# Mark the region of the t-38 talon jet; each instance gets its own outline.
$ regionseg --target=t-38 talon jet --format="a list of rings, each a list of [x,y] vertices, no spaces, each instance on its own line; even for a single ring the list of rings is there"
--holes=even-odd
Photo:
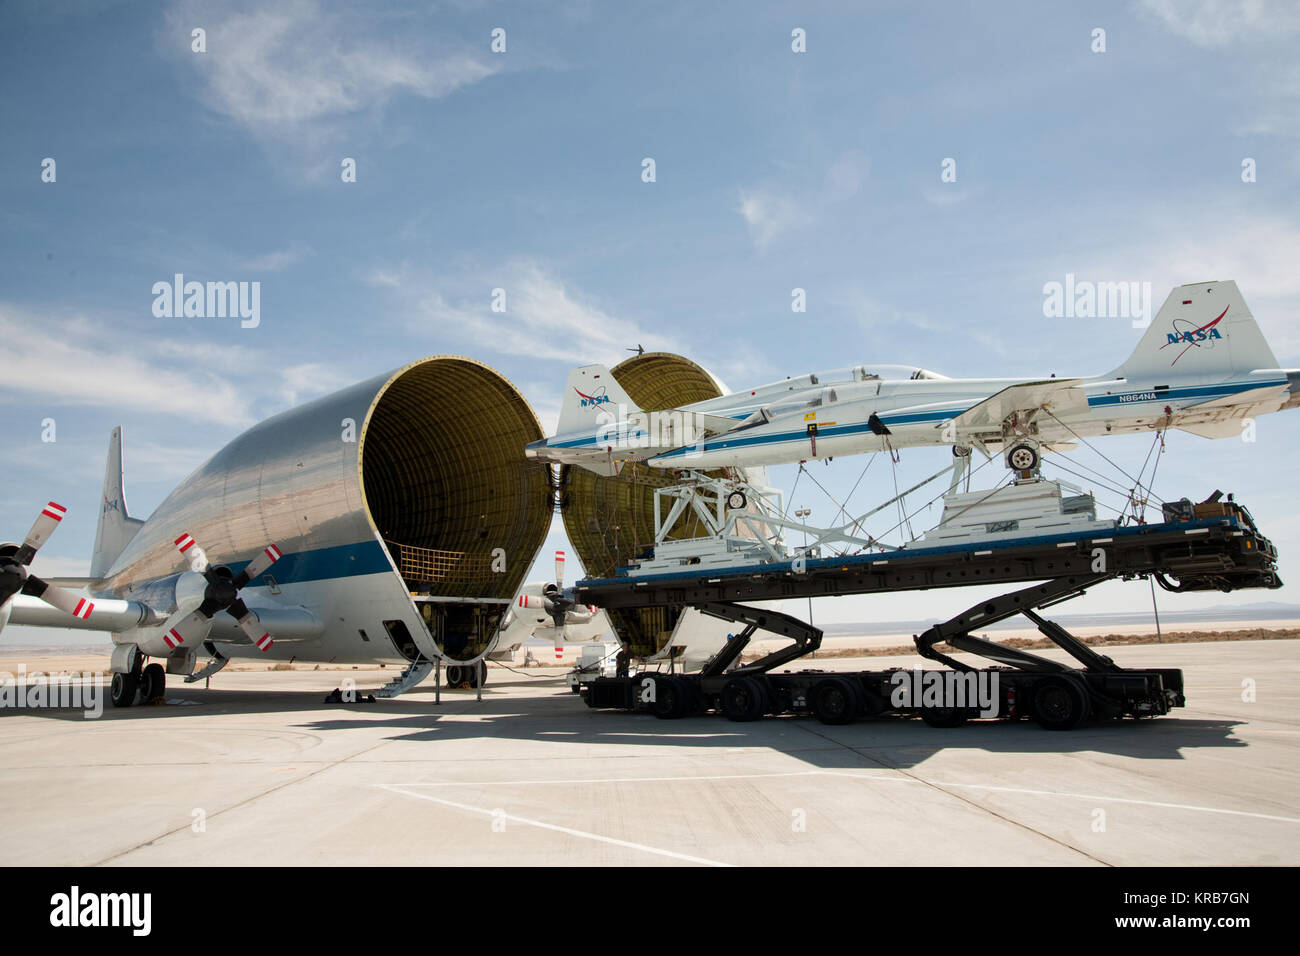
[[[238,436],[181,483],[145,522],[128,515],[123,492],[120,428],[112,433],[90,576],[42,579],[28,569],[65,511],[51,501],[22,544],[0,545],[0,629],[7,623],[109,631],[114,642],[111,701],[119,707],[162,696],[167,673],[195,681],[218,671],[233,657],[347,663],[396,661],[406,669],[378,695],[391,697],[419,683],[442,658],[451,682],[479,683],[518,594],[531,606],[523,579],[544,540],[552,517],[548,470],[526,459],[521,449],[544,434],[531,407],[508,381],[478,361],[436,355],[275,416]],[[593,616],[589,608],[542,602],[552,625],[583,624]],[[536,622],[521,621],[511,632],[532,631]],[[199,651],[211,662],[196,670]],[[86,588],[87,598],[66,588]]]
[[[800,376],[680,408],[645,411],[634,406],[605,367],[589,364],[570,373],[557,435],[527,446],[528,456],[582,467],[604,475],[616,474],[627,461],[643,461],[653,467],[688,470],[778,464],[924,445],[950,445],[957,452],[1002,450],[1011,469],[1022,472],[1036,471],[1042,451],[1066,449],[1082,437],[1176,428],[1214,439],[1241,434],[1244,419],[1300,405],[1300,370],[1282,370],[1233,281],[1188,284],[1174,289],[1126,362],[1105,375],[1084,378],[1008,379],[952,379],[921,368],[897,366],[858,367]]]

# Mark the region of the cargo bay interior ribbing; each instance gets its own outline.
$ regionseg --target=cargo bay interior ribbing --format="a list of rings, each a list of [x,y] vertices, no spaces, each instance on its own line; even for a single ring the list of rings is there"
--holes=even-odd
[[[509,382],[487,366],[464,358],[442,356],[424,360],[400,372],[378,396],[362,432],[360,449],[362,480],[368,514],[397,561],[410,590],[433,596],[511,599],[523,581],[533,557],[545,539],[551,515],[546,467],[526,460],[523,446],[544,436],[531,406]],[[504,549],[505,571],[493,570],[493,550]]]
[[[612,576],[617,566],[634,558],[654,541],[654,491],[675,481],[672,472],[630,462],[618,477],[603,477],[578,467],[567,466],[562,470],[561,493],[565,530],[589,577]],[[723,393],[710,374],[690,359],[671,353],[649,352],[626,359],[610,370],[619,384],[640,408],[650,410],[680,407],[718,397]],[[662,607],[610,610],[606,612],[614,630],[635,656],[647,656],[662,650],[680,615],[680,609]],[[702,534],[689,513],[681,517],[666,534],[669,540]]]

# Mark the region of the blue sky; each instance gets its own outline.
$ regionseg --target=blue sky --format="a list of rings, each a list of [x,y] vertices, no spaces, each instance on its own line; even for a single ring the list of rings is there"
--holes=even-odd
[[[1140,336],[1125,319],[1045,319],[1042,286],[1071,274],[1096,281],[1150,281],[1157,305],[1177,283],[1235,278],[1283,366],[1300,367],[1300,69],[1294,57],[1300,14],[1294,4],[1258,2],[752,4],[382,4],[378,13],[327,2],[49,4],[9,0],[0,10],[0,378],[3,535],[19,537],[47,497],[70,506],[69,517],[36,566],[52,574],[86,570],[109,429],[125,426],[128,503],[143,517],[196,465],[251,423],[294,404],[431,353],[470,354],[507,374],[551,427],[568,368],[591,361],[617,362],[635,343],[686,353],[733,387],[851,363],[917,363],[952,376],[1096,374],[1120,364]],[[1235,490],[1281,547],[1283,579],[1300,580],[1294,477],[1300,464],[1299,414],[1261,419],[1254,444],[1171,435],[1155,491],[1168,498]],[[261,281],[261,322],[154,317],[152,285],[180,271],[193,280]],[[915,596],[820,602],[821,620],[917,618]],[[1150,603],[1145,585],[1109,585],[1069,610],[1118,610]],[[946,449],[905,451],[898,481],[920,478],[946,464]],[[864,509],[893,493],[888,462],[877,462],[853,500]],[[816,467],[816,478],[842,498],[865,460]],[[1104,451],[1135,471],[1149,439],[1110,439]],[[1282,592],[1184,597],[1177,605],[1296,599]],[[977,594],[926,595],[926,611],[958,611]],[[797,500],[825,521],[835,509],[802,482]],[[509,312],[490,312],[492,288],[507,289]],[[792,288],[806,289],[808,313],[790,312]],[[340,181],[342,158],[356,159],[357,182]],[[956,159],[957,182],[939,181],[944,158]],[[792,29],[806,30],[807,53],[791,52]],[[206,30],[207,52],[191,52],[192,29]],[[656,160],[656,182],[641,182],[642,158]],[[57,442],[41,442],[43,419],[56,419]],[[1256,160],[1257,182],[1242,183],[1243,158]],[[57,181],[41,182],[43,158],[56,160]],[[496,27],[507,30],[504,55],[489,48]],[[1106,52],[1091,51],[1096,27],[1106,30]],[[796,477],[788,467],[772,474],[788,490]]]

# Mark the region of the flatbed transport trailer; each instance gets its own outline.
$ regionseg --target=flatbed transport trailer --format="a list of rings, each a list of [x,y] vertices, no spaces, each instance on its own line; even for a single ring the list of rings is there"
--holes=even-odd
[[[1034,718],[1047,729],[1071,729],[1090,719],[1159,716],[1185,704],[1183,677],[1179,669],[1122,669],[1040,613],[1107,580],[1149,577],[1173,592],[1278,587],[1275,546],[1261,535],[1245,508],[1229,500],[1220,516],[1117,527],[1086,535],[1060,534],[752,565],[704,574],[686,572],[581,580],[574,589],[578,602],[609,608],[688,606],[742,626],[698,673],[650,671],[584,682],[579,689],[589,707],[651,712],[665,720],[711,711],[742,722],[779,714],[812,714],[828,725],[885,715],[919,716],[932,726],[955,726],[973,717]],[[740,603],[805,597],[907,591],[1027,581],[1038,582],[982,602],[913,638],[919,654],[950,669],[844,672],[775,670],[818,649],[822,630],[786,614]],[[1021,613],[1081,665],[1076,667],[980,638],[971,631]],[[742,652],[760,629],[790,639],[791,643],[749,664],[738,664]],[[998,666],[976,668],[939,650],[940,643],[990,659]]]

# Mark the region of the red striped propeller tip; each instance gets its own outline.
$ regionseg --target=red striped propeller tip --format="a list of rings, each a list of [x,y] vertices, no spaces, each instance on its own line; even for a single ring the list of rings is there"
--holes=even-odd
[[[66,508],[55,502],[49,501],[42,511],[42,514],[57,521],[62,520],[66,513]]]
[[[273,543],[264,549],[264,552],[273,562],[279,560],[282,556],[282,552]]]
[[[183,533],[174,542],[178,549],[183,553],[195,544],[194,539],[187,533]]]
[[[265,652],[270,649],[274,642],[269,636],[269,634],[263,634],[262,637],[255,642],[257,647],[263,652]]]
[[[94,606],[93,602],[84,599],[79,599],[73,611],[74,616],[81,619],[88,619],[93,610]]]
[[[168,647],[173,649],[183,643],[183,638],[174,627],[164,636],[164,640]]]

